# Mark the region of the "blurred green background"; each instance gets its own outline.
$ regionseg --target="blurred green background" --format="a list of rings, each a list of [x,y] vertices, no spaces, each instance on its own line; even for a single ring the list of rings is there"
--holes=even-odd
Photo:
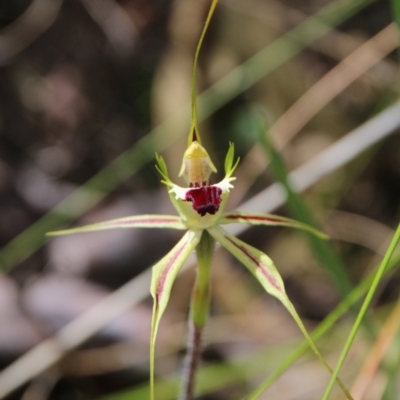
[[[133,214],[174,212],[154,167],[154,152],[162,153],[174,180],[179,170],[189,127],[190,75],[194,50],[209,7],[209,0],[7,0],[0,2],[0,268],[0,368],[4,368],[160,259],[179,238],[179,232],[126,230],[56,238],[46,243],[45,232],[73,224],[85,224]],[[229,141],[233,141],[241,162],[227,209],[250,209],[254,211],[272,211],[319,225],[332,239],[321,247],[300,233],[278,228],[255,227],[241,234],[244,240],[269,254],[282,274],[288,294],[310,331],[329,314],[351,288],[364,280],[383,256],[400,216],[400,107],[393,109],[399,97],[398,31],[396,27],[396,1],[376,0],[221,0],[200,54],[198,80],[201,132],[210,155],[220,173]],[[199,388],[201,399],[240,399],[252,390],[275,369],[303,338],[288,314],[275,300],[267,296],[247,272],[222,250],[215,253],[212,314],[205,337],[202,373]],[[47,399],[147,398],[148,358],[151,300],[143,286],[143,300],[44,372],[33,363],[27,367],[35,376],[5,398],[26,400]],[[384,281],[370,313],[369,328],[362,329],[341,375],[346,384],[361,393],[358,400],[399,399],[400,391],[398,371],[400,351],[397,302],[399,294],[399,273],[393,269]],[[195,270],[191,267],[178,278],[159,336],[156,365],[159,377],[179,377],[185,342],[187,309]],[[309,353],[289,369],[261,398],[279,400],[319,399],[330,376]],[[282,196],[260,195],[277,180],[287,181],[286,173],[313,161],[316,175],[333,165],[332,170],[281,206]],[[334,366],[355,315],[349,311],[319,343],[324,354]],[[359,138],[342,148],[338,157],[317,157],[355,129],[362,129]],[[387,133],[384,139],[371,141],[371,133],[363,130],[364,122],[387,114],[374,131]],[[159,398],[176,398],[174,381],[165,381]],[[266,149],[260,136],[266,136],[280,155]],[[386,337],[387,348],[368,353]],[[369,355],[373,366],[371,375],[364,375]],[[260,111],[265,117],[265,127],[259,125]],[[345,162],[339,160],[349,152],[353,155]],[[251,202],[259,194],[258,208]],[[342,398],[338,391],[331,398]]]

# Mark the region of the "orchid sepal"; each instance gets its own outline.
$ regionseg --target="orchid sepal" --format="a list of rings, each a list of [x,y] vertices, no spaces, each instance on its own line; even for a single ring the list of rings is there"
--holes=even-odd
[[[152,278],[150,292],[154,299],[150,343],[150,375],[151,399],[154,399],[154,367],[155,345],[158,328],[161,318],[167,306],[173,284],[180,270],[192,252],[201,240],[202,230],[188,230],[185,234],[169,253],[153,266],[152,273]]]
[[[290,301],[285,291],[283,281],[279,273],[272,260],[266,254],[242,241],[229,233],[220,227],[216,226],[208,230],[211,235],[246,267],[256,278],[268,293],[278,299],[291,315],[308,342],[311,348],[321,362],[332,375],[333,371],[321,354],[312,340],[293,305]],[[353,400],[353,398],[341,380],[337,377],[336,381],[349,400]]]
[[[186,150],[183,156],[181,170],[180,168],[179,176],[183,176],[188,184],[195,185],[203,185],[208,182],[210,176],[212,172],[217,172],[217,170],[210,158],[206,149],[197,141],[192,141]]]
[[[254,225],[280,226],[289,227],[306,231],[320,238],[325,240],[329,239],[329,236],[319,230],[301,222],[288,218],[277,215],[272,214],[256,213],[252,213],[236,211],[237,212],[229,212],[224,214],[218,222],[218,223],[222,225],[226,224],[239,223],[244,223]]]
[[[229,233],[221,227],[216,226],[208,230],[210,234],[216,240],[239,260],[256,278],[268,293],[283,302],[286,298],[284,284],[282,279],[277,269],[270,258],[266,254],[242,241]]]
[[[115,229],[138,228],[168,228],[182,230],[186,229],[186,227],[178,216],[170,215],[136,215],[134,216],[124,217],[102,222],[69,229],[50,232],[46,233],[46,236],[60,236],[78,233],[91,232]]]

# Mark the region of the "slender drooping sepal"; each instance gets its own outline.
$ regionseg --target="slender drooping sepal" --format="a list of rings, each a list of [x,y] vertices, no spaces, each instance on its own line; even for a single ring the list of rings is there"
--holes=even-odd
[[[254,225],[258,225],[279,226],[289,227],[302,230],[309,232],[322,239],[328,239],[328,236],[324,233],[308,225],[298,221],[288,218],[276,215],[270,214],[257,213],[237,212],[230,212],[224,214],[218,222],[220,224],[243,223]]]
[[[201,231],[193,231],[189,230],[168,254],[156,264],[153,267],[151,287],[151,293],[154,300],[150,344],[150,374],[151,400],[154,400],[154,365],[155,343],[158,328],[160,320],[168,302],[173,284],[178,273],[190,254],[195,248],[199,242],[201,237]]]
[[[58,236],[86,232],[107,230],[111,229],[132,228],[167,228],[183,230],[186,229],[185,225],[182,223],[180,218],[176,216],[166,215],[140,215],[136,216],[132,216],[120,218],[98,223],[83,226],[69,229],[51,232],[47,232],[46,236]]]
[[[301,320],[301,319],[290,300],[287,297],[287,301],[284,305],[291,315],[297,324],[307,341],[310,347],[316,355],[320,361],[326,368],[332,376],[334,372],[333,371],[317,348]],[[348,400],[354,400],[354,399],[339,377],[335,375],[335,380],[341,389]]]
[[[224,247],[246,266],[268,293],[277,298],[289,312],[299,327],[317,357],[332,375],[332,370],[318,350],[308,333],[298,314],[286,294],[282,279],[272,260],[265,254],[259,250],[247,244],[234,236],[230,234],[220,227],[214,227],[209,229],[209,233]],[[348,399],[352,400],[352,396],[338,377],[336,381]]]
[[[200,242],[196,248],[197,262],[198,260],[196,280],[192,292],[189,323],[189,331],[187,353],[184,364],[183,375],[183,382],[181,400],[185,400],[194,398],[195,378],[200,358],[201,353],[202,333],[208,317],[211,296],[210,287],[210,271],[214,247],[214,240],[207,231],[203,231]]]

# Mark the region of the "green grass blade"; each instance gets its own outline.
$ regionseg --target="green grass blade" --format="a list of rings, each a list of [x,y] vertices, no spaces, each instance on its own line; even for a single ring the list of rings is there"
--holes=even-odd
[[[352,291],[345,299],[341,301],[337,307],[326,317],[310,335],[313,341],[316,342],[328,332],[351,307],[358,302],[371,286],[378,266],[359,284]],[[281,363],[275,371],[254,390],[251,394],[246,397],[246,400],[255,400],[273,384],[295,361],[309,349],[308,342],[303,342]],[[400,263],[400,254],[396,254],[393,258],[384,274],[386,274]]]
[[[344,347],[332,376],[324,393],[322,400],[327,400],[331,392],[334,383],[339,371],[342,366],[354,340],[361,323],[364,317],[373,297],[382,278],[400,238],[400,223],[387,250],[387,251],[373,281],[365,299]]]

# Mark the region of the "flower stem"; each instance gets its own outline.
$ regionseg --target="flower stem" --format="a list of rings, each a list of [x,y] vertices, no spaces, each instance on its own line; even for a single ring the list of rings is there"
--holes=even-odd
[[[201,351],[202,327],[196,327],[193,322],[194,321],[189,321],[189,327],[188,348],[186,358],[185,357],[183,376],[184,376],[183,387],[181,398],[181,400],[192,400],[193,398],[195,382],[195,376],[199,362]]]
[[[194,395],[195,383],[195,377],[201,353],[201,342],[203,329],[206,323],[209,311],[210,301],[210,270],[214,246],[214,241],[207,231],[203,231],[200,242],[196,248],[198,263],[197,274],[195,284],[192,293],[189,326],[188,350],[184,365],[183,376],[183,387],[181,400],[192,400]]]

